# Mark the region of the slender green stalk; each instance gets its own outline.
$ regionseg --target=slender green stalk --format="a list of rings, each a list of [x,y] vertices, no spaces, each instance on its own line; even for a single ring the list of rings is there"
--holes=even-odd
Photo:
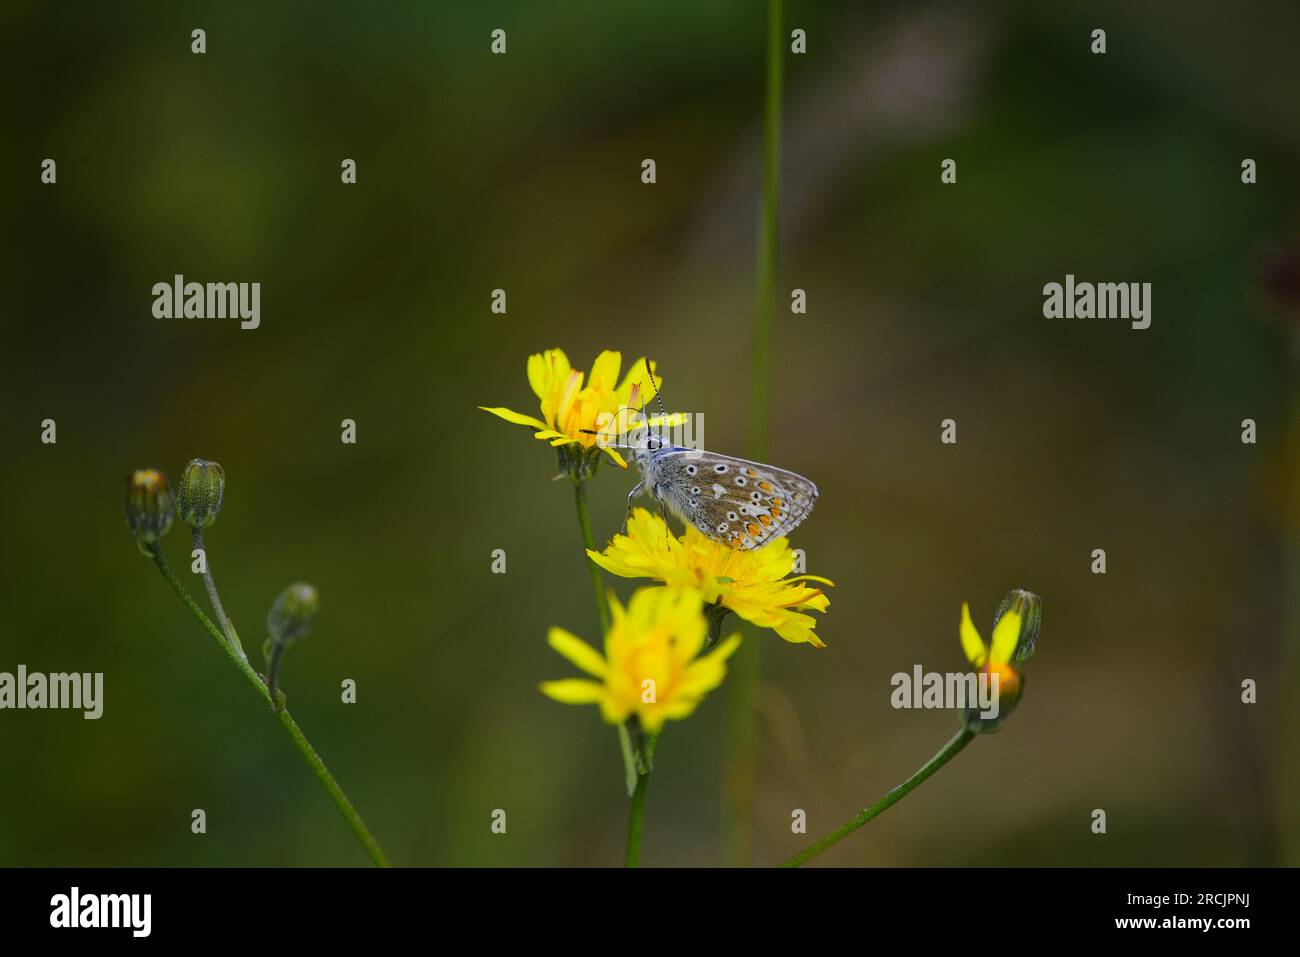
[[[610,614],[599,567],[584,553],[584,558],[588,566],[594,590],[602,636],[608,633],[610,625]],[[574,481],[576,507],[584,549],[595,550],[588,513],[584,480],[576,477]]]
[[[1281,528],[1283,557],[1282,586],[1282,615],[1279,700],[1293,702],[1300,698],[1300,332],[1294,338],[1288,379],[1287,414],[1285,420],[1286,474],[1289,478],[1286,488]],[[1276,776],[1277,790],[1278,863],[1285,866],[1300,865],[1300,816],[1296,810],[1300,803],[1300,710],[1290,706],[1279,708],[1281,728],[1277,739],[1281,744]]]
[[[287,709],[277,712],[278,719],[318,779],[340,811],[374,863],[381,867],[390,867],[389,862],[383,850],[367,827],[360,815]]]
[[[729,866],[748,866],[752,861],[752,821],[757,772],[757,722],[762,652],[761,641],[751,638],[742,642],[730,661],[725,727],[725,759],[723,777],[724,821],[724,859]]]
[[[751,349],[750,406],[748,449],[751,456],[760,461],[767,455],[771,412],[771,385],[772,345],[775,305],[775,289],[779,235],[780,143],[783,88],[782,0],[769,0],[762,168],[762,189],[757,260],[757,304]]]
[[[389,863],[382,849],[338,783],[287,710],[277,710],[268,687],[250,665],[246,657],[208,617],[198,605],[185,587],[170,569],[160,549],[155,545],[152,550],[152,557],[161,574],[185,606],[276,715],[291,740],[336,805],[351,829],[375,864],[387,868]]]
[[[225,635],[208,617],[198,605],[182,582],[174,575],[159,548],[155,545],[152,552],[153,561],[164,578],[186,607],[210,635],[222,651],[240,671],[248,682],[259,694],[268,706],[274,708],[270,694],[265,684],[251,666],[246,658],[238,652]]]
[[[751,351],[748,452],[751,459],[764,461],[768,453],[772,398],[772,347],[779,234],[780,150],[783,91],[783,0],[769,0],[768,9],[761,204],[757,259],[757,301]],[[758,641],[748,641],[736,652],[729,691],[724,799],[726,811],[726,857],[732,865],[749,864],[754,784],[756,776],[756,723],[762,647]]]
[[[273,701],[278,701],[279,696],[278,689],[278,679],[281,661],[285,648],[284,643],[271,639],[267,667],[266,683]]]
[[[584,557],[588,566],[593,586],[602,638],[608,634],[610,627],[610,612],[599,567],[584,553]],[[630,795],[635,795],[639,780],[635,752],[627,727],[619,724],[620,751],[624,765],[625,779]],[[574,476],[575,502],[584,549],[594,551],[595,547],[588,514],[584,479]]]
[[[206,550],[202,528],[194,527],[191,531],[192,543],[194,548],[202,551],[204,556],[204,568],[203,577],[207,592],[218,622],[229,641],[243,657],[248,658],[233,624],[222,604],[212,571],[211,559]]]
[[[963,727],[928,761],[909,778],[833,832],[782,863],[781,867],[799,867],[879,815],[906,796],[941,768],[973,740],[976,734]]]
[[[653,768],[653,760],[659,735],[659,731],[645,737],[642,766],[638,772],[637,783],[630,802],[625,866],[631,868],[639,866],[645,806],[646,793]]]

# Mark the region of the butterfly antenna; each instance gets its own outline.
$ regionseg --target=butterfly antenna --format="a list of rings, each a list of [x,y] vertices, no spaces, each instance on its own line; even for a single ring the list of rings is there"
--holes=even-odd
[[[661,417],[666,420],[667,414],[665,406],[656,386],[653,371],[650,367],[648,356],[644,359],[650,383],[661,412]]]

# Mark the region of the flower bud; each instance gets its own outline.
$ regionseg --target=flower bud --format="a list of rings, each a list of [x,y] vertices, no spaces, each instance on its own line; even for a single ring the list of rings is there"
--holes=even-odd
[[[991,715],[981,706],[967,707],[962,714],[966,728],[975,733],[992,733],[998,731],[1020,701],[1024,686],[1024,677],[1013,665],[988,663],[979,669],[976,674],[978,693],[982,695],[988,693],[996,698],[996,715]]]
[[[178,487],[176,510],[181,520],[191,527],[197,529],[207,528],[215,522],[222,506],[225,480],[223,467],[218,462],[196,458],[190,461],[184,471]]]
[[[125,512],[128,523],[142,552],[152,554],[152,548],[170,529],[174,514],[174,499],[166,475],[157,469],[147,468],[134,470],[127,478],[125,496]]]
[[[1036,642],[1041,632],[1043,601],[1037,594],[1018,588],[1007,593],[1000,604],[994,618],[994,629],[1006,611],[1014,611],[1020,616],[1021,624],[1020,634],[1011,657],[1011,663],[1020,664],[1028,660],[1034,654]]]
[[[267,618],[267,628],[271,643],[287,645],[308,634],[319,608],[318,593],[312,585],[305,583],[294,583],[283,590],[275,600]]]
[[[578,482],[594,476],[603,456],[598,444],[589,448],[576,443],[568,443],[557,447],[560,472],[568,475]]]

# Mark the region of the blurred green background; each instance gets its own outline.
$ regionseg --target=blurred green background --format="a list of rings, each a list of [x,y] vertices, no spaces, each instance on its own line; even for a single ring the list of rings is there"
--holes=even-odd
[[[277,5],[17,3],[0,7],[4,102],[0,513],[4,526],[0,670],[104,671],[106,713],[0,711],[0,865],[363,865],[366,857],[289,743],[132,543],[121,514],[122,476],[153,464],[175,477],[190,456],[217,458],[228,472],[225,508],[207,543],[227,608],[253,648],[274,595],[291,580],[311,580],[323,595],[316,631],[287,656],[283,679],[295,714],[398,865],[599,865],[620,863],[627,814],[616,735],[595,712],[543,699],[536,682],[573,673],[543,640],[554,623],[595,641],[597,626],[571,501],[549,448],[475,406],[536,410],[523,373],[527,354],[559,345],[584,369],[603,347],[658,360],[670,406],[704,413],[710,447],[743,453],[754,303],[766,6],[759,2],[522,2]],[[916,794],[819,860],[839,865],[1276,864],[1294,808],[1276,799],[1282,768],[1295,765],[1297,742],[1282,733],[1285,527],[1289,340],[1257,279],[1259,257],[1296,240],[1300,8],[1288,0],[1239,7],[1200,0],[1181,4],[787,3],[785,27],[807,30],[809,53],[787,57],[772,460],[818,481],[818,510],[793,537],[813,572],[836,580],[820,651],[751,631],[763,646],[751,861],[774,864],[901,781],[950,735],[952,714],[891,709],[890,674],[962,668],[956,625],[963,598],[984,630],[1005,590],[1023,585],[1046,597],[1045,626],[1020,709],[998,736],[980,740]],[[648,804],[643,863],[705,865],[729,861],[721,786],[729,686],[663,735]],[[1082,280],[1153,282],[1153,325],[1042,318],[1042,286],[1071,272]],[[262,325],[152,318],[151,284],[173,277],[262,283]],[[597,538],[617,530],[634,476],[603,468],[590,490]],[[174,566],[188,565],[183,529],[165,542]],[[808,290],[809,315],[788,314],[790,288]],[[958,445],[939,444],[942,418],[958,419]],[[958,159],[958,184],[939,185],[942,158]],[[1240,444],[1242,418],[1258,420],[1260,444]],[[494,27],[508,30],[508,55],[487,52]],[[1090,30],[1108,30],[1107,55],[1089,54]],[[492,288],[508,290],[508,315],[489,313]],[[1260,703],[1240,704],[1241,679],[1259,682]],[[39,184],[44,157],[58,160],[57,186]],[[791,809],[808,812],[808,836],[790,834]],[[190,809],[207,810],[208,834],[190,834]],[[1259,184],[1241,185],[1242,158],[1258,161]],[[490,575],[492,549],[508,550],[508,574]],[[1108,574],[1090,574],[1091,549],[1107,549]],[[358,161],[358,185],[340,185],[343,158]],[[657,159],[658,184],[640,184],[642,158]],[[339,443],[342,418],[357,420],[358,444]],[[58,420],[57,446],[38,441],[45,417]],[[339,703],[342,679],[358,681],[358,704]],[[489,832],[492,809],[508,811],[508,834]],[[1108,811],[1108,834],[1089,832],[1092,809]],[[207,30],[207,55],[190,54],[193,28]]]

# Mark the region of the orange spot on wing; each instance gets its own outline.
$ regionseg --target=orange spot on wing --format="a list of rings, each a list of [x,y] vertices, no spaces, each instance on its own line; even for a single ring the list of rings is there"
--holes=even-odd
[[[749,524],[746,528],[749,535],[753,537],[758,537],[761,533],[762,530],[758,524]]]

